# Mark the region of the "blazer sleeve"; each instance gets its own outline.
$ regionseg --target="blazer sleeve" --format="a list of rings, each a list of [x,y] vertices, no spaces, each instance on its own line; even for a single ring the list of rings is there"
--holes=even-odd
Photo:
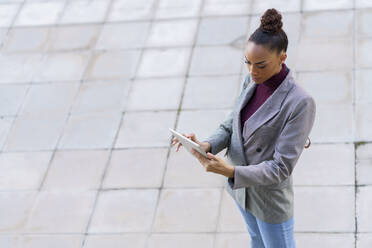
[[[234,178],[228,178],[228,182],[232,189],[235,189],[257,185],[265,185],[276,184],[281,182],[290,176],[304,148],[308,136],[313,126],[315,118],[316,108],[314,99],[310,96],[299,102],[290,116],[278,138],[275,145],[275,149],[272,160],[267,160],[260,163],[247,166],[235,166]]]
[[[232,130],[232,124],[234,116],[234,108],[225,119],[219,124],[217,128],[209,137],[202,141],[203,142],[208,142],[211,146],[211,150],[210,152],[215,155],[225,148],[229,143],[231,138]],[[236,100],[235,104],[238,103],[243,94],[242,94],[244,90],[247,86],[250,81],[249,74],[248,74],[245,79],[241,88],[240,94],[237,100]]]

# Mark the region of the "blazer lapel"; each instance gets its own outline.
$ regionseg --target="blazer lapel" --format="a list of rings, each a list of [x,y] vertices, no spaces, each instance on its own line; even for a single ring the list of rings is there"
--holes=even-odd
[[[290,82],[293,78],[291,69],[284,80],[268,99],[263,103],[249,119],[245,122],[243,127],[241,127],[241,120],[240,113],[243,108],[248,101],[252,96],[257,85],[256,83],[251,84],[250,87],[246,87],[246,94],[242,101],[238,105],[238,109],[235,121],[237,124],[238,136],[242,151],[244,152],[243,143],[243,135],[242,131],[244,130],[244,138],[247,139],[254,133],[254,131],[260,127],[268,121],[275,115],[279,112],[282,103],[290,89],[292,85],[291,86]]]

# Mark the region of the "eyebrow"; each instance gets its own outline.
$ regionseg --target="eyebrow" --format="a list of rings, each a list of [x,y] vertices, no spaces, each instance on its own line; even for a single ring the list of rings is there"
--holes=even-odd
[[[254,63],[256,64],[260,64],[265,62],[265,60],[260,62]],[[245,58],[248,62],[248,60],[245,55]]]

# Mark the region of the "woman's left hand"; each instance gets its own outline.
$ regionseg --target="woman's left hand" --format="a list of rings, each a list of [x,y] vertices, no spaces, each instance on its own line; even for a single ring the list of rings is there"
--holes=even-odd
[[[206,158],[194,149],[192,149],[191,153],[198,159],[205,169],[206,171],[211,172],[212,172],[223,175],[227,177],[234,177],[234,166],[230,165],[223,160],[223,159],[216,156],[209,152],[207,153],[208,157],[209,158]]]

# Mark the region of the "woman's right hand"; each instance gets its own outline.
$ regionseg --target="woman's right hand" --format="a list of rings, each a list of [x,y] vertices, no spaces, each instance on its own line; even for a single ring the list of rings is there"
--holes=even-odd
[[[210,143],[206,142],[202,142],[198,141],[194,133],[189,134],[191,135],[187,135],[183,133],[182,134],[182,135],[190,139],[201,146],[202,149],[206,152],[210,152],[211,147]],[[176,137],[174,137],[172,141],[171,147],[172,147],[178,143],[178,145],[176,149],[176,153],[182,145]]]

